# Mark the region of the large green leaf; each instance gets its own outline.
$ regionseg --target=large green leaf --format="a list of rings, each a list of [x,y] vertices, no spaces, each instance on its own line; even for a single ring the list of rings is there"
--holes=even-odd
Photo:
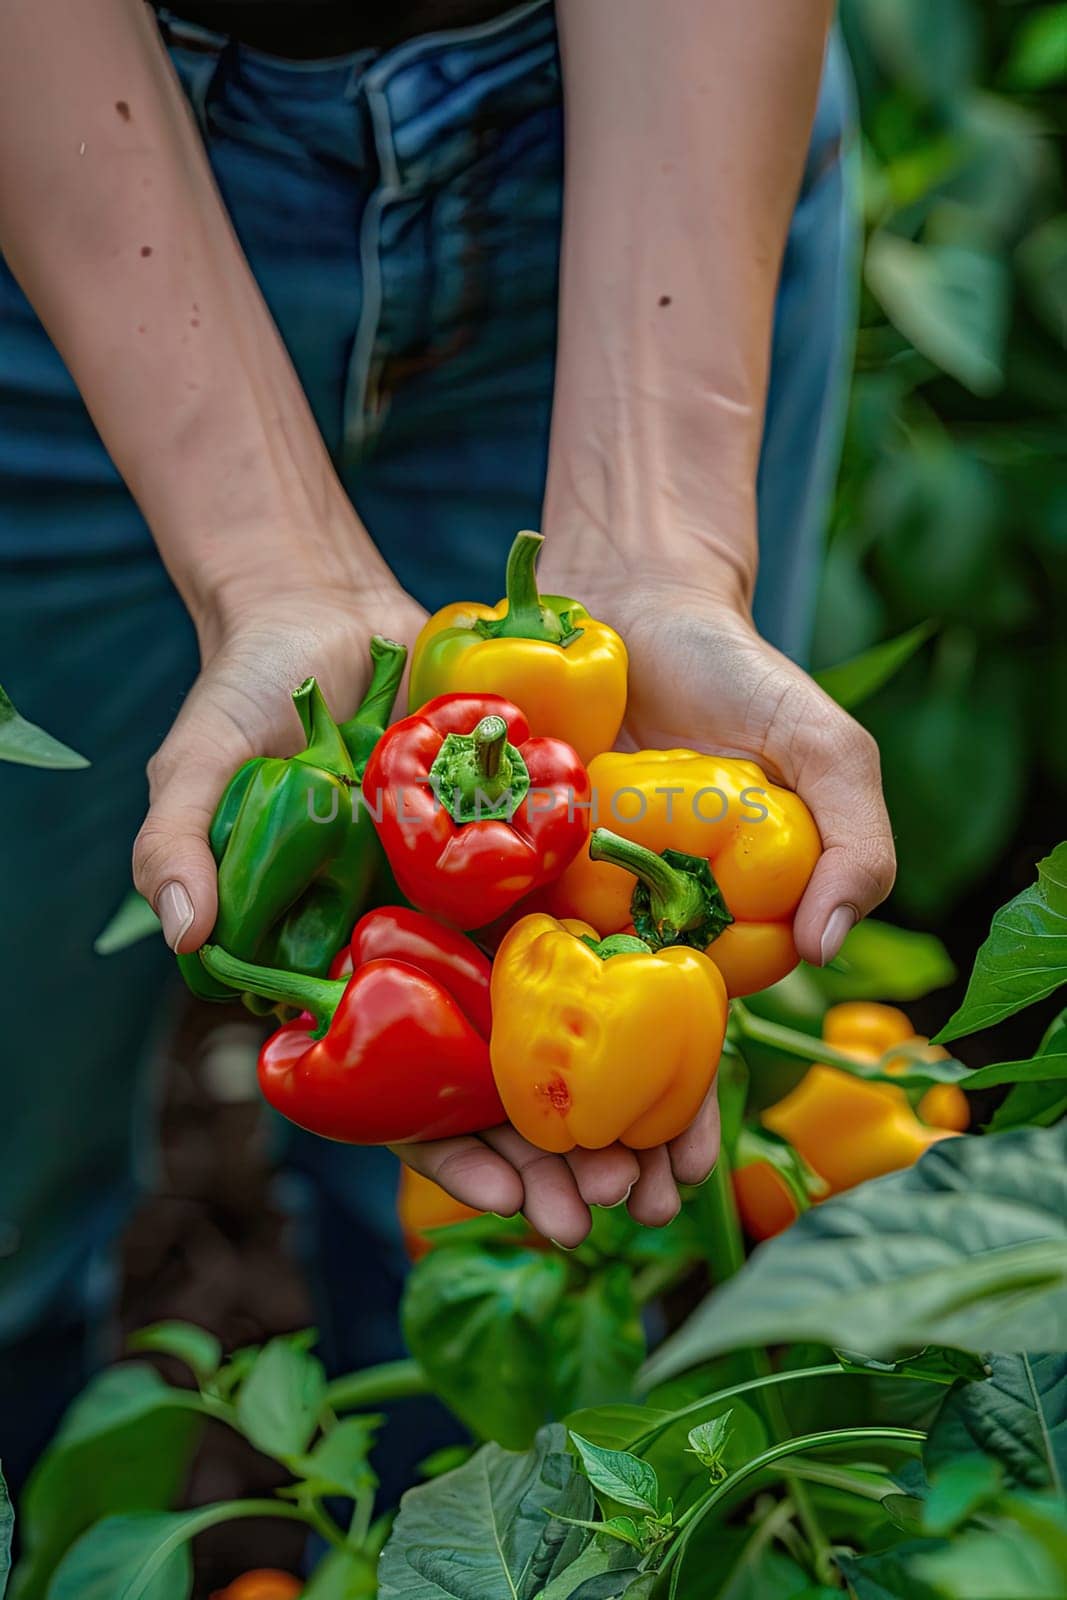
[[[645,1337],[634,1298],[632,1272],[624,1262],[611,1263],[596,1270],[582,1288],[566,1294],[552,1323],[556,1351],[553,1371],[558,1416],[571,1409],[625,1399],[632,1391],[634,1377],[645,1355]]]
[[[35,1469],[23,1494],[20,1519],[23,1553],[12,1580],[11,1600],[43,1600],[55,1567],[74,1540],[99,1519],[118,1512],[161,1509],[171,1503],[181,1489],[201,1426],[202,1408],[199,1396],[167,1386],[154,1370],[139,1364],[109,1369],[93,1381],[68,1412],[56,1436]]]
[[[528,1446],[551,1408],[553,1326],[566,1286],[567,1268],[558,1256],[531,1250],[494,1251],[458,1246],[428,1253],[410,1274],[402,1308],[402,1323],[408,1348],[429,1378],[436,1392],[475,1433],[515,1448]]]
[[[14,763],[49,769],[81,769],[91,765],[86,758],[21,716],[4,690],[0,686],[0,759]]]
[[[1002,261],[986,251],[955,243],[918,244],[892,233],[879,232],[870,239],[866,261],[866,280],[896,327],[923,354],[978,395],[994,394],[1003,384],[1003,351],[1010,301],[1010,277]]]
[[[991,1131],[1000,1131],[1021,1126],[1051,1126],[1067,1114],[1067,1086],[1060,1077],[1017,1084],[996,1110],[989,1126]],[[1046,1032],[1035,1058],[1038,1061],[1067,1052],[1067,1010],[1055,1019]]]
[[[973,78],[978,47],[976,13],[964,0],[896,0],[888,7],[879,0],[849,0],[846,14],[852,17],[885,72],[895,81],[907,85],[913,92],[936,102],[961,92]]]
[[[985,1515],[982,1526],[968,1528],[941,1549],[917,1553],[912,1567],[917,1576],[935,1585],[937,1594],[948,1600],[1062,1600],[1067,1591],[1067,1508],[1061,1500],[1040,1502],[1034,1497],[1014,1496],[1004,1502],[1003,1515],[994,1520]]]
[[[924,1455],[931,1476],[946,1463],[969,1452],[981,1452],[999,1461],[1009,1486],[1067,1492],[1067,1353],[997,1355],[990,1357],[991,1376],[982,1383],[960,1383],[946,1397],[929,1436]]]
[[[926,621],[892,639],[879,643],[851,659],[823,669],[814,676],[821,688],[846,710],[853,711],[886,683],[907,663],[930,637],[937,625],[931,621]]]
[[[590,1519],[595,1511],[591,1487],[565,1449],[566,1435],[560,1426],[542,1429],[532,1450],[523,1454],[509,1453],[493,1443],[482,1448],[462,1467],[406,1494],[379,1565],[380,1600],[532,1600],[577,1559],[591,1536],[557,1518]],[[620,1544],[617,1561],[629,1562],[634,1553]]]
[[[903,1543],[886,1550],[857,1558],[843,1553],[837,1553],[836,1561],[848,1582],[850,1591],[858,1600],[945,1600],[944,1594],[917,1578],[913,1564],[915,1556],[928,1554],[939,1547],[936,1542],[927,1540]]]
[[[988,938],[979,949],[964,1001],[935,1038],[944,1043],[990,1026],[1026,1006],[1050,995],[1067,981],[1067,841],[1037,864],[1038,880],[995,913]]]
[[[1014,36],[1011,54],[1003,74],[1005,82],[1014,87],[1025,89],[1039,89],[1067,79],[1067,4],[1046,4],[1022,18]]]
[[[875,1355],[932,1344],[975,1350],[1023,1351],[1033,1345],[1051,1349],[1067,1346],[1067,1123],[1061,1127],[946,1140],[931,1149],[914,1168],[863,1185],[804,1214],[785,1235],[758,1248],[741,1273],[714,1292],[645,1367],[645,1381],[651,1384],[731,1348],[809,1340]]]
[[[937,916],[999,856],[1012,832],[1025,796],[1027,746],[1019,697],[1023,684],[1017,662],[993,653],[973,664],[952,662],[952,682],[938,671],[916,699],[889,701],[889,695],[872,704],[867,723],[880,744],[887,806],[896,832],[899,865],[896,896],[905,913],[926,919]],[[944,638],[938,661],[939,669],[950,653]]]
[[[297,1455],[305,1449],[316,1430],[326,1391],[326,1380],[321,1362],[304,1348],[299,1340],[284,1336],[271,1340],[261,1351],[239,1391],[236,1404],[237,1422],[251,1442],[267,1454],[283,1458]]]
[[[94,1525],[70,1550],[54,1575],[46,1600],[188,1600],[192,1584],[192,1564],[188,1543],[198,1534],[229,1520],[256,1517],[298,1517],[296,1509],[273,1501],[237,1501],[213,1504],[182,1512],[147,1512],[108,1517]]]
[[[837,962],[832,968],[810,969],[813,980],[829,1003],[851,999],[874,998],[896,1002],[917,999],[953,981],[956,970],[942,942],[932,934],[909,930],[872,918],[865,918],[848,935]]]

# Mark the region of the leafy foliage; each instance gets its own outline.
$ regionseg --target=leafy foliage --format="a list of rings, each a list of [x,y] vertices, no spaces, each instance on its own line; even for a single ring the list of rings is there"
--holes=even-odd
[[[862,318],[847,434],[817,628],[816,663],[820,668],[897,641],[933,618],[939,631],[858,713],[879,739],[900,864],[895,901],[909,917],[933,918],[948,909],[998,858],[1037,786],[1067,787],[1062,729],[1067,697],[1064,540],[1067,523],[1067,383],[1062,356],[1067,300],[1067,241],[1063,173],[1052,141],[1064,131],[1064,7],[1045,4],[979,6],[974,0],[843,0],[842,17],[859,88],[867,240]]]

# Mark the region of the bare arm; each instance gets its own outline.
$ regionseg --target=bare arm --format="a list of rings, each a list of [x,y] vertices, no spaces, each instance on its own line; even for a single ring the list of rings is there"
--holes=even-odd
[[[726,0],[561,0],[559,10],[566,99],[566,196],[558,368],[548,512],[554,531],[586,518],[628,559],[655,566],[707,556],[750,599],[756,565],[754,485],[762,428],[775,289],[813,117],[830,13],[831,0],[762,0],[748,7]]]
[[[4,0],[0,37],[0,246],[75,378],[104,442],[146,516],[176,584],[202,630],[219,626],[218,608],[273,568],[289,577],[297,555],[309,582],[333,582],[349,588],[388,583],[388,572],[342,493],[290,362],[241,252],[215,188],[202,144],[148,8],[139,0]]]
[[[558,0],[566,119],[566,182],[558,361],[545,515],[545,585],[582,596],[621,630],[631,650],[628,732],[643,746],[690,745],[751,756],[805,797],[820,827],[825,850],[794,922],[799,952],[815,963],[833,957],[852,923],[883,899],[893,881],[894,857],[874,742],[800,671],[754,632],[750,610],[757,565],[756,489],[776,288],[810,133],[830,16],[830,0]]]

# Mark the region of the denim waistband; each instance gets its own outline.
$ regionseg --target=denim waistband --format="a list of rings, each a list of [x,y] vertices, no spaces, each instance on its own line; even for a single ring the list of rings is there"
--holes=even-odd
[[[352,115],[355,102],[364,105],[383,184],[390,190],[442,181],[471,162],[491,127],[559,102],[560,91],[555,22],[551,0],[533,0],[481,24],[421,35],[385,51],[364,50],[322,61],[296,61],[274,56],[161,11],[163,37],[172,47],[204,57],[202,98],[225,94],[226,79],[250,101],[286,108],[290,129],[311,151],[357,167],[365,163],[364,137]]]

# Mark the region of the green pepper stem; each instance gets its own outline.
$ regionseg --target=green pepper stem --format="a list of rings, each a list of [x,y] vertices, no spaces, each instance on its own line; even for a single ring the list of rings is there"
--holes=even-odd
[[[528,530],[517,533],[509,553],[506,570],[507,615],[492,627],[496,637],[518,637],[559,643],[565,631],[559,617],[542,603],[536,577],[536,566],[544,536]]]
[[[627,953],[637,953],[652,954],[651,946],[636,936],[623,933],[618,933],[599,940],[590,935],[579,935],[580,939],[602,960],[607,960],[616,955]]]
[[[657,927],[665,925],[679,932],[694,927],[703,919],[706,899],[693,875],[671,866],[658,854],[605,828],[593,830],[589,846],[589,858],[620,867],[634,875],[648,890],[651,916]]]
[[[238,991],[249,991],[271,1001],[284,1003],[312,1013],[321,1028],[329,1023],[347,987],[347,980],[330,980],[254,965],[233,956],[218,946],[206,944],[199,951],[201,963],[212,976]]]
[[[361,726],[369,725],[383,731],[388,722],[404,670],[407,657],[407,646],[377,634],[371,637],[369,649],[372,665],[371,677],[364,697],[353,717],[341,725],[340,732],[346,744],[350,746]]]
[[[307,740],[307,748],[295,758],[339,776],[355,777],[348,749],[315,678],[310,676],[294,692],[292,697]]]
[[[503,718],[494,713],[481,719],[473,731],[475,765],[487,791],[491,795],[491,784],[499,776],[507,740],[507,726]]]

